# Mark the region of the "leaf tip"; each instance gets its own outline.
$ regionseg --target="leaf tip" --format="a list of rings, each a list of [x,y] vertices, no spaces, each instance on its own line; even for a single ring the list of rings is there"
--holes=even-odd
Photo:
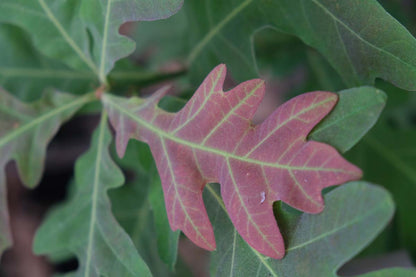
[[[363,177],[363,173],[361,169],[355,165],[350,163],[349,162],[350,167],[351,167],[349,171],[350,178],[351,179],[347,181],[353,181],[361,179]]]
[[[388,96],[387,95],[384,91],[377,89],[376,88],[375,92],[377,96],[377,100],[384,105],[382,106],[384,107],[387,101]]]
[[[268,258],[276,259],[280,260],[283,259],[286,253],[286,251],[284,245],[279,250],[275,250],[271,252],[263,253],[266,255],[265,259],[270,259]]]
[[[319,93],[326,97],[331,103],[334,102],[335,102],[334,104],[338,101],[339,97],[337,93],[326,91],[319,91]]]
[[[123,158],[123,157],[125,153],[126,147],[123,143],[123,145],[117,141],[116,146],[116,151],[119,158]]]
[[[153,102],[156,106],[160,100],[168,93],[171,88],[171,86],[169,85],[165,85],[167,86],[164,86],[159,89],[149,97],[148,101],[151,102]]]
[[[225,71],[226,71],[227,67],[226,64],[222,63],[218,65],[214,68],[214,70]]]

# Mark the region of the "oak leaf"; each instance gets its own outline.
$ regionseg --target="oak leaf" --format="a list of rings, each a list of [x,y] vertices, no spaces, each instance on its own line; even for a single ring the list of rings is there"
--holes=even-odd
[[[43,173],[46,150],[49,143],[63,123],[70,118],[84,105],[94,99],[93,95],[89,94],[79,97],[69,94],[52,91],[48,91],[40,100],[30,103],[22,102],[11,94],[0,88],[0,255],[7,248],[11,246],[12,242],[7,201],[6,178],[6,166],[10,161],[14,160],[20,177],[22,181],[27,187],[32,188],[36,186],[39,182]]]
[[[75,165],[75,176],[73,184],[73,194],[68,201],[52,210],[38,230],[34,239],[33,250],[38,255],[62,253],[72,253],[77,256],[79,263],[78,270],[68,273],[72,276],[96,277],[103,276],[129,276],[134,277],[138,276],[145,277],[152,276],[150,271],[138,252],[129,236],[118,223],[112,213],[111,204],[107,191],[122,186],[125,177],[110,156],[109,147],[112,139],[110,131],[107,125],[107,114],[102,113],[99,125],[94,133],[89,150],[78,159]]]
[[[324,207],[321,191],[324,188],[360,178],[361,170],[349,163],[331,146],[313,141],[306,141],[306,137],[313,127],[327,115],[337,102],[337,94],[319,91],[303,94],[283,104],[262,123],[254,126],[251,121],[264,95],[264,81],[256,79],[245,82],[225,93],[222,89],[226,70],[224,65],[219,65],[210,73],[184,108],[177,113],[169,113],[158,108],[158,101],[167,91],[163,88],[148,99],[135,98],[127,99],[106,95],[102,98],[111,122],[116,131],[116,143],[118,154],[123,155],[129,139],[134,138],[149,144],[161,178],[169,221],[173,230],[180,229],[196,244],[208,250],[214,250],[216,246],[212,227],[207,216],[202,197],[202,190],[207,183],[221,183],[221,194],[231,220],[243,239],[259,252],[273,258],[282,258],[284,254],[284,243],[273,213],[273,202],[280,200],[299,210],[310,213],[319,213]]]
[[[261,51],[255,43],[259,30],[272,29],[298,38],[305,44],[315,49],[322,54],[349,87],[364,85],[373,85],[377,77],[387,81],[401,88],[416,91],[416,61],[415,56],[416,40],[410,32],[384,9],[382,4],[375,0],[364,1],[356,0],[344,1],[322,0],[269,0],[265,1],[243,0],[234,2],[218,0],[201,0],[199,1],[185,1],[184,9],[188,20],[184,30],[190,39],[184,39],[182,48],[189,49],[187,61],[191,66],[190,73],[196,81],[202,80],[201,73],[216,65],[219,61],[228,63],[235,79],[242,80],[259,75],[256,52]],[[282,39],[277,39],[272,43],[263,43],[270,49],[277,49],[283,45]],[[166,23],[169,29],[176,22],[171,20]],[[210,24],[201,24],[201,22],[210,22]],[[171,43],[164,43],[169,47]],[[280,63],[274,60],[273,64]],[[268,59],[272,58],[269,54]]]

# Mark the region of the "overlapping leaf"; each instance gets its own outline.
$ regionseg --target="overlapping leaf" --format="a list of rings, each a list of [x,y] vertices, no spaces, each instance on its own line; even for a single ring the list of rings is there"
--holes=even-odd
[[[365,131],[371,128],[385,103],[386,97],[383,92],[371,87],[360,87],[339,92],[339,100],[336,106],[327,117],[323,119],[311,133],[308,137],[336,146],[339,150],[344,151],[355,144],[362,136]],[[143,212],[139,210],[139,206],[147,192],[143,190],[148,182],[146,176],[155,170],[149,163],[152,159],[147,146],[130,140],[122,161],[122,166],[130,170],[138,171],[140,185],[123,187],[119,192],[113,194],[113,207],[120,222],[127,231],[134,236],[132,239],[148,233],[149,226],[142,222],[146,217]],[[160,257],[164,262],[171,266],[175,262],[177,238],[177,232],[171,232],[169,226],[164,203],[159,200],[164,196],[159,180],[158,184],[151,182],[149,197],[157,227],[155,231],[149,231],[153,234],[157,233],[158,241],[157,245]],[[159,106],[166,111],[175,112],[179,111],[187,103],[181,99],[169,96],[164,98],[159,102]],[[141,252],[143,257],[154,274],[161,274],[153,271],[164,267],[156,264],[154,260],[147,258],[145,253]],[[138,249],[148,249],[149,253],[154,253],[152,246],[147,247],[143,245],[149,245],[150,238],[145,238]]]
[[[37,49],[47,56],[57,59],[76,69],[92,71],[101,81],[105,81],[106,74],[111,70],[115,61],[130,54],[134,49],[134,42],[118,34],[118,30],[121,24],[127,21],[146,20],[154,20],[170,16],[180,8],[183,0],[117,0],[65,1],[43,0],[30,1],[22,0],[1,0],[0,5],[0,21],[11,23],[21,27],[30,33]],[[89,40],[90,34],[92,39],[91,44]]]
[[[306,142],[306,137],[312,128],[333,108],[337,100],[336,94],[325,92],[316,92],[302,95],[284,104],[259,126],[253,126],[250,121],[263,97],[265,84],[259,80],[247,81],[225,94],[222,89],[225,76],[225,66],[221,65],[214,69],[207,77],[195,94],[182,110],[175,114],[165,112],[156,106],[166,90],[161,90],[148,100],[136,98],[130,100],[104,95],[103,100],[117,134],[116,144],[119,155],[124,153],[128,140],[132,137],[147,142],[155,159],[162,182],[168,216],[172,229],[180,229],[198,245],[211,250],[215,249],[215,242],[212,228],[209,222],[202,199],[202,189],[209,182],[219,182],[222,186],[221,193],[230,216],[238,231],[248,243],[262,253],[275,258],[281,258],[284,254],[283,241],[273,214],[272,203],[277,200],[281,200],[298,209],[312,213],[320,212],[324,208],[321,193],[323,188],[359,178],[361,174],[360,170],[346,161],[331,147],[322,143],[310,141]]]
[[[384,269],[368,273],[361,275],[358,276],[361,277],[398,277],[396,276],[405,277],[415,277],[416,275],[416,271],[411,269],[399,268],[386,268],[388,269]]]
[[[162,210],[165,214],[162,220],[166,221],[167,226],[156,226],[155,221],[158,219],[152,208],[147,200],[149,181],[146,176],[140,175],[138,179],[132,183],[127,183],[121,188],[110,192],[110,197],[112,205],[112,209],[115,217],[122,227],[128,233],[136,248],[154,276],[171,276],[172,264],[176,263],[177,246],[179,234],[176,232],[176,237],[170,241],[173,245],[172,249],[166,247],[168,244],[161,244],[158,238],[159,234],[163,234],[170,237],[174,234],[170,229],[165,210]],[[170,260],[168,265],[163,257],[174,253],[175,260]],[[163,191],[159,196],[158,201],[163,203]],[[159,249],[166,250],[162,254]],[[131,150],[130,146],[128,149]]]
[[[416,129],[404,130],[399,130],[389,127],[384,120],[377,125],[375,129],[366,136],[364,140],[360,143],[349,153],[349,157],[363,167],[366,178],[374,182],[378,182],[392,192],[397,205],[397,219],[395,222],[398,228],[395,231],[395,236],[399,237],[400,244],[407,249],[412,255],[415,260],[416,256],[416,240],[415,236],[416,228],[416,222],[414,213],[416,206],[415,200],[416,196],[416,153],[415,149],[416,133]]]
[[[82,94],[94,87],[99,85],[93,72],[86,70],[81,70],[73,69],[66,65],[56,60],[47,57],[41,54],[34,47],[32,42],[29,37],[22,29],[12,25],[0,23],[0,85],[15,96],[24,101],[33,101],[39,99],[43,93],[51,88],[62,91],[69,91],[73,94]],[[173,74],[167,74],[146,70],[131,63],[124,59],[117,64],[109,76],[109,82],[113,85],[118,84],[117,88],[133,81],[135,85],[142,85],[149,82],[157,82],[158,80],[174,76]]]
[[[110,192],[110,197],[115,217],[126,231],[130,234],[139,252],[152,272],[154,276],[168,276],[167,272],[174,269],[177,259],[179,235],[179,231],[173,233],[170,228],[163,199],[163,192],[160,184],[160,180],[148,146],[143,143],[136,141],[131,141],[122,160],[116,160],[121,167],[131,173],[135,173],[133,178],[120,189]]]
[[[342,153],[347,151],[359,142],[364,135],[373,127],[380,115],[386,103],[387,97],[382,90],[367,86],[363,86],[344,90],[337,92],[339,99],[334,109],[313,129],[309,135],[309,139],[329,144],[335,147]],[[159,104],[161,108],[167,111],[174,112],[179,111],[187,102],[177,97],[168,96],[163,98]],[[140,155],[146,156],[145,152]]]
[[[44,91],[52,87],[61,91],[69,91],[74,94],[79,93],[83,93],[94,85],[95,78],[94,74],[88,71],[76,71],[61,63],[48,58],[38,52],[33,46],[28,35],[19,28],[15,26],[0,23],[0,85],[14,95],[25,101],[31,101],[39,99]]]
[[[399,87],[409,90],[416,90],[416,40],[405,28],[386,12],[376,0],[363,1],[359,0],[340,1],[324,0],[313,0],[309,1],[297,0],[236,0],[232,1],[212,0],[187,0],[185,4],[189,20],[191,44],[194,46],[188,59],[192,66],[191,73],[198,76],[198,81],[202,79],[202,74],[221,61],[229,64],[234,76],[240,81],[257,76],[257,72],[255,58],[252,54],[252,37],[256,31],[266,26],[297,36],[305,43],[317,49],[331,64],[350,87],[366,84],[373,84],[375,78],[381,78],[389,81]]]
[[[169,266],[169,268],[173,270],[177,260],[177,256],[179,237],[180,232],[178,231],[172,232],[170,229],[169,223],[166,212],[166,207],[164,201],[160,201],[163,199],[163,191],[161,185],[160,179],[157,175],[152,179],[149,196],[149,201],[151,205],[154,215],[154,219],[156,228],[156,232],[158,247],[158,252],[161,260]]]
[[[273,260],[263,256],[244,242],[232,225],[226,214],[226,210],[217,190],[210,185],[205,194],[210,217],[214,223],[214,229],[220,240],[217,251],[213,252],[211,263],[211,276],[335,276],[339,267],[354,256],[380,232],[390,220],[394,211],[394,205],[390,195],[383,189],[364,182],[353,182],[333,190],[325,196],[326,204],[325,210],[318,215],[301,214],[284,206],[275,214],[283,220],[282,228],[288,243],[286,248],[287,254],[283,260]],[[416,276],[414,271],[402,269],[392,269],[369,274],[364,276]],[[407,275],[391,275],[394,273],[401,273]]]
[[[112,215],[110,202],[106,190],[120,186],[124,181],[123,175],[109,155],[108,147],[111,141],[111,135],[107,125],[107,119],[104,112],[99,127],[94,134],[92,145],[89,151],[78,160],[75,168],[76,192],[70,202],[53,211],[38,231],[35,239],[34,250],[37,254],[52,254],[63,251],[70,251],[78,256],[80,265],[74,276],[151,276],[150,271],[139,255],[128,235],[123,230]]]
[[[23,183],[29,187],[33,187],[39,182],[43,169],[46,149],[47,145],[58,129],[61,124],[70,117],[83,105],[92,99],[91,95],[87,95],[82,97],[76,97],[71,95],[56,92],[48,93],[40,100],[31,104],[26,104],[21,102],[0,88],[0,201],[0,250],[3,250],[10,245],[10,239],[8,223],[8,215],[6,199],[5,177],[4,167],[11,160],[15,160],[17,165],[18,170]]]
[[[314,128],[309,137],[310,139],[330,144],[342,152],[346,152],[352,147],[373,127],[380,115],[386,103],[387,97],[384,92],[375,88],[368,86],[343,90],[338,93],[340,99],[333,111],[321,122]]]
[[[163,64],[172,60],[183,60],[187,55],[189,51],[186,43],[188,40],[188,34],[185,30],[187,29],[187,23],[185,10],[181,9],[177,14],[166,20],[162,20],[151,22],[139,22],[131,35],[136,42],[135,56],[140,56],[144,53],[150,53],[149,57],[146,57],[147,63],[154,67],[159,67]]]

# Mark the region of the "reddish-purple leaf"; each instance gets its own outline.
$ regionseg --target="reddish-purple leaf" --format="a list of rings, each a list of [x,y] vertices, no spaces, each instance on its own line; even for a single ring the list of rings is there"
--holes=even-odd
[[[323,188],[360,178],[361,172],[358,168],[344,160],[332,146],[312,141],[306,141],[306,137],[313,127],[333,108],[337,101],[337,95],[329,92],[312,92],[301,95],[282,105],[260,125],[255,126],[250,122],[264,94],[264,83],[260,80],[250,80],[225,93],[222,89],[226,70],[224,65],[220,65],[211,72],[184,108],[177,113],[168,113],[157,107],[159,99],[165,94],[166,89],[161,90],[149,99],[133,98],[129,100],[107,95],[103,99],[110,116],[111,123],[116,130],[117,148],[119,155],[123,155],[128,141],[131,137],[148,143],[155,159],[162,182],[169,221],[173,230],[180,229],[196,244],[208,250],[214,250],[216,246],[212,228],[206,213],[202,198],[202,190],[207,183],[216,182],[221,183],[221,194],[230,217],[241,236],[254,248],[265,255],[275,258],[282,258],[284,254],[284,243],[274,216],[272,206],[274,201],[281,200],[295,208],[310,213],[317,213],[323,210],[323,200],[321,194]]]

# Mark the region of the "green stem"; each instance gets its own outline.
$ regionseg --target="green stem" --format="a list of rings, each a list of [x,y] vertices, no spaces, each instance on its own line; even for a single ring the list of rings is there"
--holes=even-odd
[[[135,84],[146,85],[152,84],[166,80],[170,80],[184,75],[187,71],[186,69],[182,69],[174,72],[164,73],[151,72],[135,71],[117,71],[110,73],[109,78],[111,87],[116,83],[123,82],[131,82]]]

